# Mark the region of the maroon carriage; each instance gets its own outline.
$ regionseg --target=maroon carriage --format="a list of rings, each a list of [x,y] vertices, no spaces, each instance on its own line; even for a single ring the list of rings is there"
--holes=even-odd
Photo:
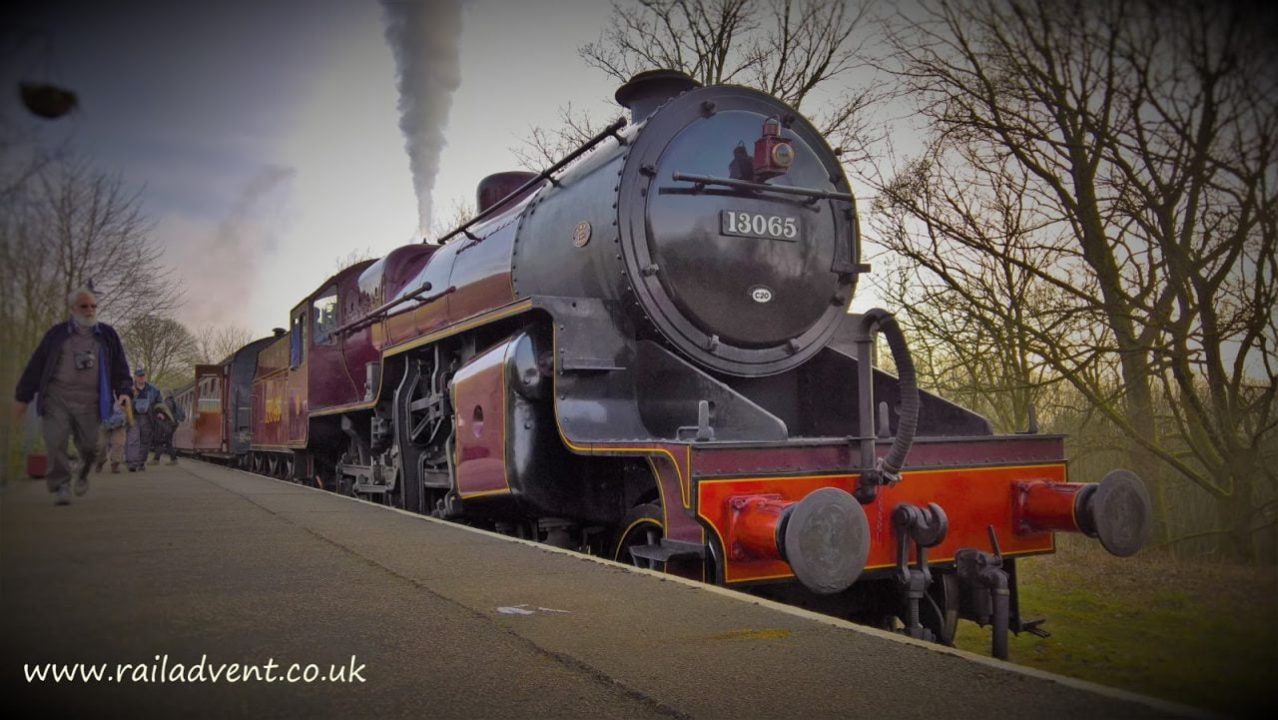
[[[195,365],[193,382],[173,391],[173,397],[182,417],[174,434],[174,446],[180,452],[238,464],[244,464],[249,449],[251,428],[251,388],[260,350],[273,341],[273,337],[259,339],[240,348],[219,363]]]

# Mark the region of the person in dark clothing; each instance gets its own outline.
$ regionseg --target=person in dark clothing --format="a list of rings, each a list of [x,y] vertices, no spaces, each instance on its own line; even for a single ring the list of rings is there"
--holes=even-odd
[[[139,432],[142,451],[142,465],[139,469],[145,469],[145,462],[153,448],[156,437],[153,411],[162,401],[162,395],[158,388],[147,381],[147,372],[145,368],[137,368],[134,373],[133,394],[132,405],[136,424]]]
[[[165,399],[165,403],[171,411],[171,415],[178,425],[182,424],[186,419],[185,413],[174,395],[170,393]]]
[[[169,465],[177,465],[177,456],[173,440],[173,436],[177,426],[177,422],[173,416],[173,411],[164,403],[159,403],[151,410],[153,438],[152,446],[154,454],[153,463],[158,463],[162,454],[166,453],[170,456]]]
[[[20,423],[29,405],[35,398],[51,467],[45,481],[58,506],[69,504],[71,477],[67,443],[73,437],[82,462],[74,484],[75,495],[83,495],[88,489],[88,474],[93,466],[100,423],[111,416],[117,397],[129,394],[128,364],[119,336],[111,326],[97,321],[97,297],[90,289],[78,289],[69,295],[70,319],[49,329],[27,363],[16,387],[14,413]]]

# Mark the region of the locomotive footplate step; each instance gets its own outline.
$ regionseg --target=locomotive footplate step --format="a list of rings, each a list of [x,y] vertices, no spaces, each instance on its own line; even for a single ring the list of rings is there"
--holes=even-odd
[[[629,548],[630,552],[634,557],[647,560],[662,562],[678,559],[702,559],[705,555],[705,545],[664,538],[657,543]]]
[[[1176,705],[1028,670],[677,578],[422,517],[310,488],[184,459],[179,465],[131,475],[102,475],[69,506],[55,506],[42,482],[12,481],[0,491],[0,668],[6,705],[28,716],[215,717],[521,717],[591,718],[918,717],[1166,717],[1193,713]],[[26,680],[50,663],[106,669],[105,680]],[[199,665],[204,681],[190,681]]]

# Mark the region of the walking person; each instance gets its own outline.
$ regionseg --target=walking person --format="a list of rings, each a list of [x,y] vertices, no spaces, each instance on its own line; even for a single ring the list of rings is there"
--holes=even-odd
[[[89,289],[77,289],[68,296],[70,315],[69,321],[56,324],[47,331],[26,365],[15,390],[15,418],[20,422],[31,402],[35,399],[51,467],[45,481],[58,506],[70,504],[71,468],[67,450],[68,441],[73,438],[81,461],[74,482],[74,494],[83,495],[88,490],[88,476],[96,457],[99,425],[110,417],[117,397],[129,393],[128,363],[119,336],[111,326],[97,321],[97,295]]]
[[[142,453],[142,465],[138,469],[145,470],[145,462],[152,449],[154,441],[154,425],[152,411],[162,400],[162,395],[158,388],[147,381],[147,372],[145,368],[137,368],[134,373],[132,406]]]
[[[162,454],[166,453],[170,456],[169,465],[177,465],[177,455],[173,442],[173,438],[177,423],[169,406],[164,403],[159,403],[152,409],[153,444],[154,456],[153,463],[158,463]]]
[[[177,424],[180,425],[186,420],[186,415],[176,397],[171,393],[165,397],[164,403],[171,410],[171,415]]]

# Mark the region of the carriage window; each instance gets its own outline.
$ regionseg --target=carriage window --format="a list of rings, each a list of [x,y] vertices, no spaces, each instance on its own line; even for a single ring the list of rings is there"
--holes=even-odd
[[[221,395],[220,378],[213,376],[202,379],[199,383],[198,409],[199,413],[216,413],[221,411]]]
[[[305,329],[304,316],[304,312],[300,312],[291,320],[290,349],[290,368],[295,369],[301,365],[303,361],[304,333]]]
[[[336,286],[331,286],[312,302],[313,331],[314,343],[318,345],[330,345],[336,343],[336,336],[332,333],[338,326],[338,302]]]

